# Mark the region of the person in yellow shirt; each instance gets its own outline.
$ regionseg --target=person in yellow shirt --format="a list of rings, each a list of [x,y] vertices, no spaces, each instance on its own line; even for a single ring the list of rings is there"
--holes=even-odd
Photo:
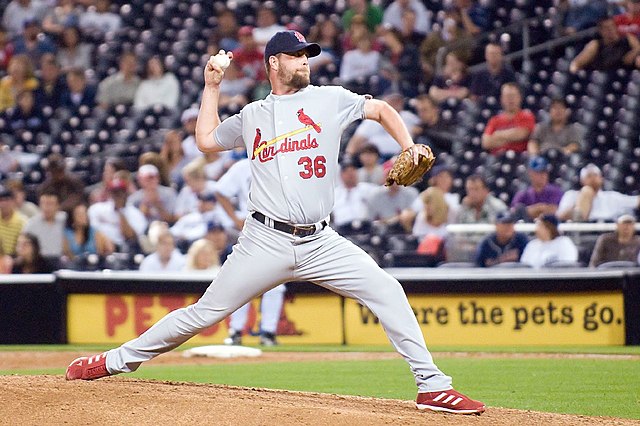
[[[4,77],[0,80],[0,111],[3,111],[14,106],[16,102],[16,98],[19,93],[26,90],[31,91],[35,90],[38,86],[38,82],[33,73],[33,65],[27,56],[20,54],[12,57],[8,66],[8,75]]]
[[[0,242],[4,254],[14,256],[18,237],[26,222],[26,218],[16,211],[15,206],[14,196],[12,192],[4,187],[0,187]]]

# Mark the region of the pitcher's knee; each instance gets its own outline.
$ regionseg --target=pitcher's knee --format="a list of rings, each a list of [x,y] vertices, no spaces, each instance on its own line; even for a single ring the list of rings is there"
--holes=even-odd
[[[229,308],[219,308],[208,306],[195,304],[185,308],[192,320],[192,324],[196,327],[198,333],[205,329],[216,324],[224,319],[234,311]]]

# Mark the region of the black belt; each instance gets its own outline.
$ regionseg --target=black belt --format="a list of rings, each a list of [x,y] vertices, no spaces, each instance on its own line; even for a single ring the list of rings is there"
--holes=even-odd
[[[268,218],[263,214],[259,212],[253,212],[252,217],[264,224],[277,230],[288,233],[295,236],[302,237],[313,235],[317,229],[315,224],[307,225],[301,225],[295,226],[287,223],[281,222]],[[326,220],[323,220],[320,224],[323,230],[328,224]]]

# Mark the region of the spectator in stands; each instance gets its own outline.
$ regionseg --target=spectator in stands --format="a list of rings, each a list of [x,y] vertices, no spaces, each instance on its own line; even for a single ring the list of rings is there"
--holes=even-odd
[[[63,92],[61,97],[60,106],[67,108],[73,111],[77,111],[81,107],[86,107],[89,111],[96,105],[96,94],[97,90],[95,86],[87,83],[84,69],[78,68],[72,68],[67,72],[66,77],[67,89]]]
[[[238,31],[239,46],[233,52],[233,60],[241,69],[244,75],[254,80],[259,84],[266,82],[266,72],[264,64],[264,53],[260,46],[254,38],[254,28],[247,26],[243,26]]]
[[[141,111],[154,105],[162,105],[168,108],[175,108],[178,104],[180,96],[180,85],[176,77],[173,73],[166,71],[159,56],[153,56],[146,61],[146,78],[141,81],[136,91],[134,101],[134,107]]]
[[[483,2],[476,0],[453,0],[453,6],[460,15],[462,24],[465,29],[469,34],[474,35],[491,30],[491,15],[488,4],[487,2]]]
[[[157,248],[153,253],[145,257],[139,267],[139,271],[144,272],[178,272],[184,269],[186,262],[185,256],[176,249],[173,235],[169,231],[165,231],[158,234]]]
[[[217,273],[220,269],[220,264],[219,255],[212,242],[203,238],[193,242],[189,249],[186,256],[185,271],[199,271],[211,273]]]
[[[343,55],[346,52],[357,48],[357,41],[366,36],[372,40],[372,50],[377,51],[382,51],[382,45],[374,38],[372,33],[367,26],[365,17],[361,15],[354,15],[351,21],[351,26],[344,32],[341,43],[341,51]]]
[[[44,182],[42,182],[38,188],[39,192],[51,192],[57,194],[60,202],[60,209],[64,211],[68,210],[80,202],[84,199],[84,183],[78,178],[72,174],[66,172],[66,163],[65,159],[61,154],[53,153],[47,157],[46,171],[47,177]]]
[[[232,251],[232,244],[229,244],[229,240],[228,235],[225,230],[223,226],[219,223],[214,221],[207,222],[207,233],[204,238],[212,242],[216,250],[219,254],[220,264],[223,264]]]
[[[447,8],[444,13],[444,17],[443,21],[437,30],[433,31],[421,42],[420,46],[421,62],[426,81],[431,81],[436,72],[436,64],[438,52],[441,48],[445,47],[449,51],[455,50],[462,61],[466,64],[471,59],[473,46],[475,42],[472,35],[466,30],[461,21],[461,14],[451,8]]]
[[[198,150],[195,140],[195,129],[198,112],[198,108],[190,108],[182,112],[181,121],[183,128],[183,135],[184,137],[181,144],[186,161],[189,162],[202,156],[202,152]]]
[[[84,69],[90,69],[92,65],[91,57],[92,59],[93,48],[91,44],[82,42],[82,37],[78,27],[73,26],[64,28],[61,35],[57,56],[57,60],[64,72],[76,67]]]
[[[412,101],[420,121],[414,129],[414,142],[421,143],[429,146],[437,157],[441,153],[452,153],[452,143],[458,138],[455,132],[455,128],[451,124],[446,122],[441,119],[439,104],[427,94],[421,94]]]
[[[2,246],[2,250],[5,255],[14,255],[16,250],[16,243],[21,232],[26,222],[26,218],[16,210],[15,203],[15,197],[11,191],[4,187],[0,187],[0,243]]]
[[[45,259],[40,252],[39,239],[35,236],[26,232],[19,235],[16,247],[16,256],[11,273],[14,274],[40,274],[53,272],[55,269],[49,260]]]
[[[531,221],[543,214],[555,214],[563,194],[562,190],[559,186],[549,183],[549,166],[548,161],[543,157],[538,156],[530,158],[527,169],[530,183],[529,187],[516,193],[511,202],[511,207],[516,213],[516,217],[527,221]]]
[[[23,32],[25,22],[31,20],[41,17],[42,13],[42,6],[39,1],[23,0],[12,0],[7,5],[2,17],[2,25],[9,33],[12,38],[19,35]]]
[[[225,71],[225,76],[220,85],[219,106],[222,109],[227,108],[233,111],[238,111],[248,103],[251,97],[251,91],[255,84],[253,79],[244,75],[241,69],[235,61],[231,61],[228,67]]]
[[[622,194],[616,191],[603,191],[603,179],[601,169],[594,164],[589,164],[580,170],[580,181],[582,186],[579,191],[573,190],[566,191],[560,202],[557,213],[558,217],[562,220],[587,221],[613,221],[622,214],[629,213],[640,206],[640,197]]]
[[[51,191],[42,191],[39,197],[39,206],[40,212],[28,220],[22,231],[38,237],[41,255],[51,259],[59,259],[63,253],[63,245],[66,216],[65,212],[60,210],[60,203],[58,193]]]
[[[191,242],[204,237],[207,231],[207,223],[211,221],[219,223],[227,229],[233,227],[233,224],[226,214],[221,205],[218,203],[216,195],[212,192],[202,192],[197,195],[197,209],[188,213],[181,217],[176,222],[170,229],[171,233],[179,242]]]
[[[389,186],[379,185],[373,188],[369,194],[366,200],[368,208],[369,220],[386,225],[399,225],[401,212],[411,206],[413,202],[418,196],[418,190],[413,187],[400,186],[395,184]],[[393,161],[390,160],[386,163],[385,180],[392,166]]]
[[[425,35],[431,31],[431,18],[428,10],[422,1],[418,0],[395,0],[387,6],[383,14],[383,23],[401,31],[403,26],[402,17],[404,10],[409,9],[413,10],[416,16],[415,20],[416,26],[414,31]]]
[[[640,37],[640,1],[636,0],[626,0],[624,3],[624,12],[614,16],[614,21],[619,32],[621,35],[631,34],[637,37]]]
[[[342,15],[342,26],[346,31],[350,28],[352,19],[356,15],[364,16],[367,27],[371,33],[375,33],[378,27],[382,23],[383,17],[383,10],[378,6],[373,4],[368,0],[348,0],[348,7]]]
[[[226,8],[217,13],[217,25],[214,34],[217,40],[215,50],[210,52],[208,57],[217,54],[220,48],[226,51],[233,51],[238,47],[239,43],[237,38],[238,36],[238,21],[234,11]]]
[[[365,182],[377,185],[382,185],[385,180],[385,175],[383,167],[380,163],[380,153],[377,147],[373,144],[367,143],[359,150],[358,157],[361,166],[358,170],[358,182]]]
[[[631,67],[634,65],[634,61],[640,52],[640,41],[633,34],[628,34],[624,36],[620,34],[613,19],[611,18],[606,18],[598,22],[598,28],[599,36],[590,41],[578,55],[571,61],[569,71],[575,73],[581,69],[612,70]]]
[[[558,228],[558,218],[554,215],[543,215],[536,220],[535,233],[535,238],[528,242],[520,258],[521,263],[527,264],[535,268],[540,268],[562,262],[578,262],[578,251],[576,246],[569,237],[560,235]]]
[[[634,216],[629,214],[623,214],[617,218],[616,225],[616,231],[600,235],[597,240],[590,259],[589,266],[596,267],[606,262],[619,261],[637,262],[638,257],[640,253],[640,237],[635,234],[635,228],[636,220]]]
[[[122,21],[119,15],[110,11],[111,7],[111,0],[95,0],[93,6],[89,7],[87,11],[80,16],[79,24],[83,31],[89,31],[98,34],[103,35],[109,32],[113,32],[119,29],[122,25]]]
[[[488,235],[479,243],[476,253],[475,260],[476,267],[490,267],[500,263],[515,262],[519,262],[522,254],[528,242],[528,238],[525,234],[515,231],[515,227],[516,217],[506,210],[497,214],[495,224],[495,232]]]
[[[0,26],[0,71],[5,71],[14,52],[14,48],[9,36],[6,30]]]
[[[20,167],[20,165],[16,159],[18,153],[15,152],[9,145],[4,143],[0,143],[0,174],[5,175],[17,171]],[[2,117],[2,113],[0,113],[0,117]],[[8,128],[4,125],[5,129]]]
[[[404,44],[419,48],[421,44],[425,39],[425,35],[417,31],[416,30],[416,13],[411,9],[407,9],[403,11],[402,18],[402,28],[398,31]]]
[[[466,195],[463,199],[457,217],[457,223],[494,223],[498,213],[507,210],[505,203],[491,194],[483,177],[477,174],[471,174],[465,181]]]
[[[82,12],[81,8],[77,5],[75,0],[57,0],[55,6],[48,9],[44,16],[42,23],[43,30],[47,33],[57,38],[63,34],[64,30],[70,27],[78,27],[80,16]]]
[[[526,152],[529,137],[535,126],[535,117],[531,111],[522,109],[522,93],[520,87],[514,83],[506,83],[502,86],[500,100],[502,108],[502,112],[492,117],[487,124],[482,135],[482,147],[494,155],[498,155],[510,150],[517,152]]]
[[[500,97],[501,89],[505,83],[516,82],[516,77],[511,67],[505,64],[502,47],[497,43],[488,43],[484,50],[484,58],[486,62],[486,68],[480,70],[473,73],[471,77],[471,84],[470,89],[472,98],[481,99],[491,96],[496,98]]]
[[[12,257],[11,256],[4,253],[3,248],[1,242],[0,245],[0,274],[8,274],[12,273],[13,265],[14,262]]]
[[[95,229],[89,222],[88,209],[87,204],[82,203],[75,205],[72,210],[66,212],[66,222],[64,230],[63,253],[70,261],[77,257],[91,254],[95,254],[99,256],[105,256],[114,252],[115,248],[114,244],[103,234]]]
[[[421,75],[419,55],[418,51],[414,45],[409,44],[405,44],[401,32],[395,29],[388,29],[383,32],[383,41],[384,49],[382,53],[380,69],[382,76],[390,86],[391,90],[398,91],[407,97],[412,97],[418,95],[418,86],[421,80]]]
[[[129,105],[133,103],[136,91],[140,83],[140,78],[136,75],[137,65],[137,56],[132,52],[125,52],[120,56],[119,63],[119,72],[109,76],[102,80],[99,84],[96,99],[100,107],[105,109],[117,104],[125,104]]]
[[[564,33],[571,34],[585,29],[591,27],[607,16],[607,0],[560,0],[558,3],[558,10],[563,15]]]
[[[46,54],[41,57],[40,66],[40,76],[38,79],[38,86],[35,92],[35,100],[38,111],[46,106],[50,107],[54,110],[60,106],[63,94],[67,90],[65,78],[61,73],[59,65],[56,61],[56,57],[52,54]]]
[[[365,82],[369,77],[379,74],[381,57],[380,52],[372,49],[372,37],[365,35],[355,41],[355,48],[344,53],[340,66],[339,78],[345,86],[354,86],[358,83]]]
[[[56,54],[56,47],[52,40],[46,35],[42,33],[39,21],[36,19],[25,20],[23,33],[13,39],[15,54],[26,54],[34,64],[40,63],[41,57],[45,54]]]
[[[248,200],[252,179],[252,175],[250,170],[251,162],[247,157],[238,161],[231,166],[220,178],[216,184],[215,193],[220,205],[237,230],[242,230],[246,218],[249,214]],[[217,222],[226,227],[228,231],[230,227],[222,220]]]
[[[114,178],[117,172],[121,170],[126,170],[126,165],[123,160],[115,157],[111,157],[106,159],[104,163],[100,181],[95,184],[90,186],[85,189],[85,193],[88,195],[90,204],[107,201],[110,197],[110,193],[108,188],[109,184]]]
[[[34,93],[30,91],[23,91],[17,95],[17,106],[7,111],[6,117],[8,126],[16,136],[27,131],[34,134],[42,132],[47,133],[49,132],[48,120],[43,115],[42,108],[38,107],[35,98]]]
[[[445,63],[442,74],[436,75],[429,90],[429,96],[436,101],[441,103],[449,99],[461,100],[467,98],[469,95],[470,78],[467,72],[467,66],[458,53],[452,51],[447,54],[445,58]]]
[[[175,214],[178,218],[192,212],[198,211],[198,196],[203,193],[213,193],[216,187],[216,182],[212,180],[207,180],[203,163],[200,159],[196,159],[185,165],[182,170],[182,174],[184,185],[181,189],[176,199]]]
[[[428,184],[431,187],[435,187],[441,190],[447,206],[448,215],[447,220],[448,223],[454,223],[457,218],[457,214],[460,207],[460,197],[458,193],[452,193],[451,190],[453,186],[453,175],[451,170],[448,166],[440,164],[431,169]],[[402,212],[400,220],[407,232],[411,231],[413,225],[417,214],[423,210],[423,200],[422,195],[415,199],[411,206]]]
[[[160,151],[160,155],[163,159],[168,169],[170,182],[180,187],[182,184],[182,169],[188,162],[182,147],[182,136],[180,132],[176,130],[170,130],[164,134],[163,144]]]
[[[400,152],[399,146],[383,127],[377,122],[370,120],[364,120],[358,126],[354,134],[348,143],[345,152],[350,156],[354,157],[366,143],[371,143],[377,147],[383,160],[388,159]],[[398,93],[390,93],[382,98],[398,112],[409,130],[415,131],[420,119],[414,114],[404,108],[404,97]]]
[[[421,207],[418,211],[412,226],[411,233],[421,240],[429,236],[434,236],[444,240],[447,235],[446,226],[448,222],[449,213],[449,209],[442,190],[436,187],[429,187],[418,196],[421,203]]]
[[[89,221],[95,229],[105,235],[114,245],[117,251],[124,252],[128,252],[138,247],[138,237],[143,235],[148,225],[146,218],[139,209],[132,205],[127,203],[127,193],[129,186],[129,182],[117,175],[109,184],[110,198],[106,201],[102,202],[98,202],[90,206],[88,211]]]
[[[26,218],[28,219],[36,215],[39,211],[37,205],[26,199],[26,193],[23,182],[21,180],[15,179],[6,182],[6,188],[12,192],[15,204],[15,209]]]
[[[159,220],[172,224],[176,218],[174,212],[176,206],[177,192],[172,188],[160,184],[160,173],[157,167],[151,164],[145,164],[138,169],[136,177],[140,189],[129,196],[126,203],[135,207],[141,211],[148,222]]]
[[[586,128],[577,122],[569,123],[568,120],[572,111],[567,106],[563,98],[557,98],[552,101],[549,111],[549,121],[537,124],[532,134],[528,143],[527,149],[530,154],[535,155],[546,152],[551,149],[555,149],[562,152],[567,155],[580,151],[582,141],[586,133]]]
[[[308,42],[314,42],[320,45],[322,50],[319,56],[309,58],[309,64],[312,76],[324,66],[335,67],[337,72],[342,54],[341,39],[341,31],[336,20],[329,18],[315,24],[310,28],[310,32],[307,38]]]
[[[344,160],[341,165],[340,181],[335,190],[335,205],[332,214],[332,222],[336,227],[349,226],[356,222],[363,222],[368,220],[368,214],[367,199],[372,191],[376,186],[371,184],[358,181],[358,174],[356,166],[353,162]]]
[[[286,30],[286,28],[278,23],[278,19],[274,7],[266,4],[259,7],[256,14],[256,26],[253,31],[253,37],[262,50],[271,37],[278,32]]]
[[[160,185],[171,187],[172,185],[170,178],[168,167],[161,155],[157,152],[153,151],[147,151],[138,156],[138,169],[144,165],[149,164],[154,166],[158,169],[160,181]]]
[[[32,61],[25,55],[15,54],[9,62],[7,75],[0,80],[0,112],[15,105],[16,97],[18,93],[27,90],[32,91],[36,89],[38,85],[38,80],[34,77]]]

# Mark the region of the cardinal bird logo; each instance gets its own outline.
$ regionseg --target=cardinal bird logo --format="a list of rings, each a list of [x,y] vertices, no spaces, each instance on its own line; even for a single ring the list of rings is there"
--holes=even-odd
[[[313,121],[314,120],[304,113],[303,108],[302,108],[297,111],[297,116],[299,121],[303,124],[312,126],[317,133],[321,133],[321,129],[320,126]]]
[[[253,151],[252,160],[255,159],[256,153],[261,141],[261,132],[260,128],[256,128],[256,134],[254,140],[253,147]]]

